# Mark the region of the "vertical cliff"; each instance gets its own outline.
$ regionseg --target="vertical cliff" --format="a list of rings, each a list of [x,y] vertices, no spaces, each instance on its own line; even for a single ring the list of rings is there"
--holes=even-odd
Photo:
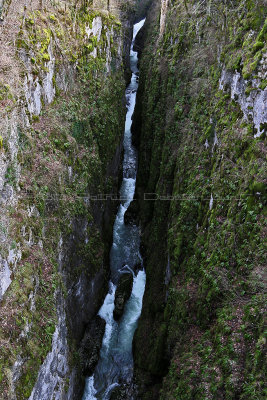
[[[116,202],[109,199],[117,194],[121,147],[125,112],[124,95],[124,81],[134,8],[134,1],[125,1],[122,8],[119,1],[4,1],[0,2],[1,19],[0,24],[0,200],[1,204],[0,223],[0,388],[2,399],[80,399],[83,389],[84,351],[91,351],[80,347],[85,333],[89,334],[98,326],[94,318],[106,293],[109,270],[109,253]]]
[[[266,303],[266,275],[264,255],[264,238],[266,234],[265,140],[267,119],[266,110],[266,3],[262,1],[223,1],[163,0],[154,2],[149,13],[145,29],[138,39],[138,46],[143,46],[140,70],[140,84],[134,123],[134,140],[139,150],[137,189],[138,206],[128,212],[134,216],[139,206],[142,229],[143,252],[147,275],[147,281],[142,312],[134,342],[136,373],[141,399],[264,399],[264,348],[266,341],[264,334],[264,315]]]

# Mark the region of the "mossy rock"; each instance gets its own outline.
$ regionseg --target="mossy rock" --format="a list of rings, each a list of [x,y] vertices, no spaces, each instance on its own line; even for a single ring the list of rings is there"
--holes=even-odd
[[[260,41],[256,42],[253,46],[253,52],[255,53],[260,50],[264,47],[264,43]]]

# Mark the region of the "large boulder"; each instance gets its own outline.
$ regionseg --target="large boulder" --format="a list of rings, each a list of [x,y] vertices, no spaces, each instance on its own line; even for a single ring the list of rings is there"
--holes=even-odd
[[[87,327],[82,342],[81,341],[80,354],[81,366],[83,375],[88,376],[92,375],[93,372],[99,359],[99,355],[102,344],[103,337],[105,332],[105,327],[106,323],[104,319],[97,315],[91,322]]]
[[[133,275],[130,273],[123,273],[120,278],[118,284],[115,295],[115,307],[113,312],[113,316],[115,320],[119,320],[123,314],[124,309],[126,301],[130,298],[132,290],[133,284]]]

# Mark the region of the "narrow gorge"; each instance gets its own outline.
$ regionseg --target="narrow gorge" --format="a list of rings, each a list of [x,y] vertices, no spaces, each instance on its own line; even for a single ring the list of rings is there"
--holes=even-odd
[[[125,214],[133,199],[135,191],[137,160],[136,150],[133,146],[131,132],[133,111],[135,107],[138,84],[137,52],[132,49],[136,36],[144,24],[144,19],[134,25],[132,43],[130,51],[130,65],[132,73],[131,80],[126,90],[127,110],[125,124],[124,139],[123,178],[120,190],[120,203],[113,229],[113,242],[110,255],[111,278],[109,284],[109,292],[98,314],[106,321],[105,331],[99,360],[93,375],[88,379],[83,400],[105,399],[114,398],[114,390],[126,399],[132,396],[134,392],[133,381],[133,371],[132,340],[142,308],[142,300],[145,288],[145,281],[146,277],[139,249],[140,243],[139,226],[125,224],[124,219]]]
[[[267,62],[266,39],[267,35],[267,0],[0,0],[0,389],[0,400],[262,400],[266,398],[266,190]]]

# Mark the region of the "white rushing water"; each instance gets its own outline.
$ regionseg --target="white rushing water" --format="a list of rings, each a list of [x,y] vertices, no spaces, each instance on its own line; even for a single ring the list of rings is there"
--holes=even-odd
[[[132,42],[130,54],[130,59],[132,74],[131,81],[126,90],[127,111],[125,123],[123,173],[123,179],[120,191],[121,203],[115,221],[113,231],[113,242],[110,254],[111,274],[111,280],[109,284],[109,291],[98,314],[107,321],[100,354],[100,358],[95,370],[94,375],[86,379],[86,385],[83,400],[108,400],[113,390],[120,385],[131,381],[133,372],[132,340],[142,308],[142,301],[145,288],[146,275],[144,270],[140,270],[135,277],[133,270],[135,265],[143,263],[139,252],[140,240],[138,226],[124,225],[124,215],[134,197],[136,180],[137,162],[137,155],[136,150],[132,145],[131,129],[132,123],[132,118],[136,102],[136,94],[138,87],[138,55],[133,49],[134,40],[138,32],[142,27],[145,19],[134,25]],[[116,322],[113,318],[114,303],[116,287],[119,277],[126,270],[134,274],[132,294],[125,306],[124,313],[120,321]]]

